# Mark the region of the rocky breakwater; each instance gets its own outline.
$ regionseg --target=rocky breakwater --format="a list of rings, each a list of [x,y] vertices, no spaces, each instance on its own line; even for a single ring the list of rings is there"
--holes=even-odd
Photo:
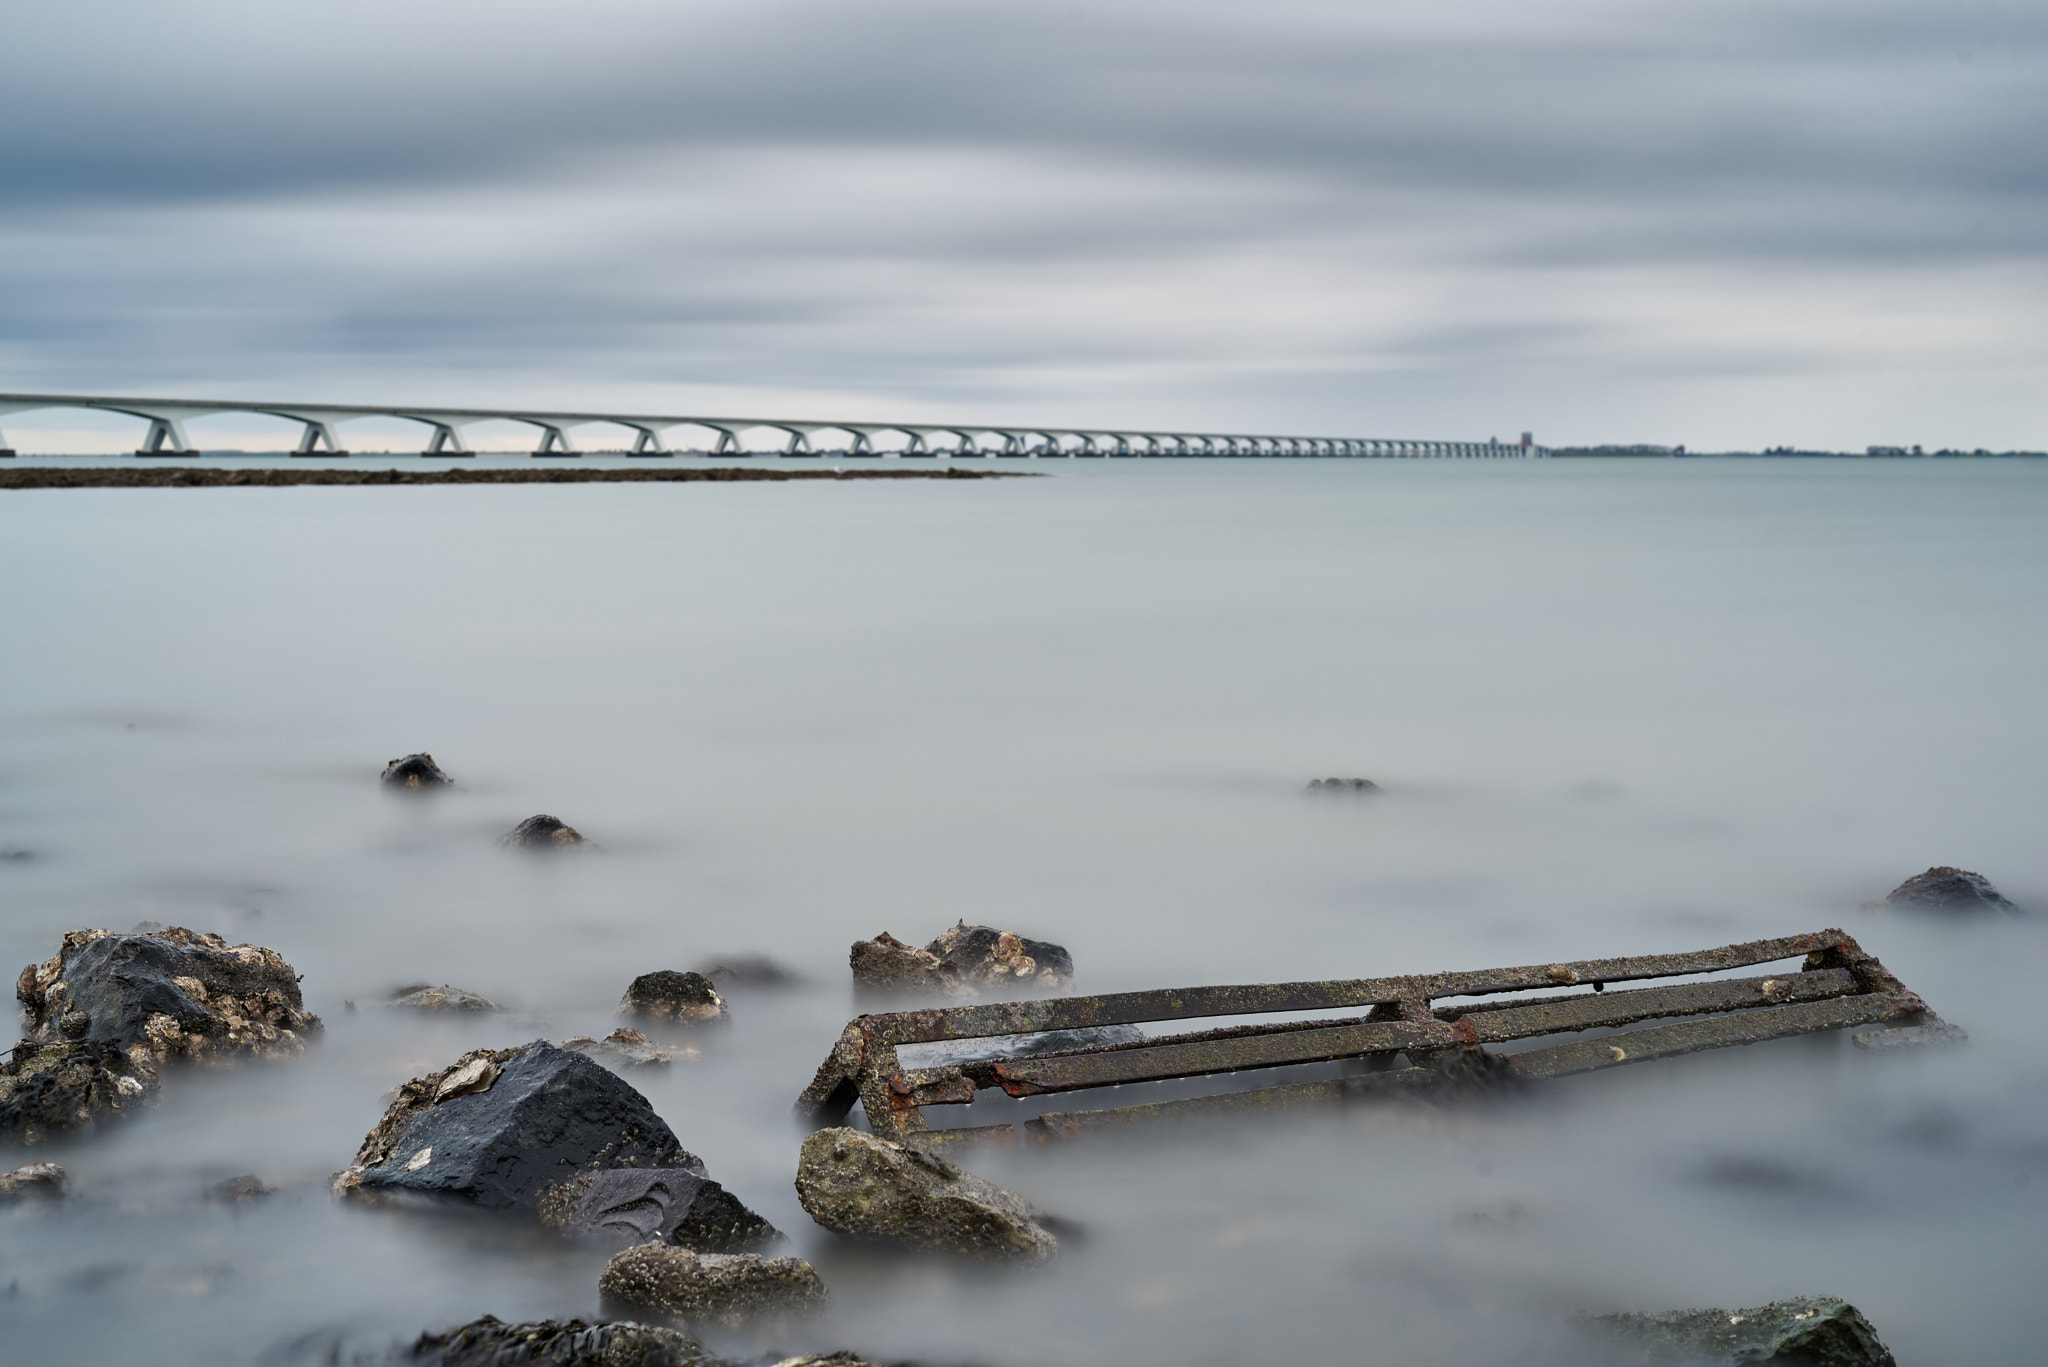
[[[228,943],[219,936],[176,927],[124,933],[95,930],[68,931],[58,953],[42,964],[25,967],[16,981],[27,1033],[0,1070],[0,1137],[29,1143],[86,1130],[148,1102],[159,1091],[159,1069],[173,1061],[205,1064],[298,1057],[322,1022],[304,1009],[296,972],[274,949]]]
[[[967,1173],[944,1158],[852,1128],[830,1128],[811,1133],[802,1146],[795,1185],[802,1205],[817,1223],[842,1235],[989,1262],[1043,1263],[1058,1251],[1059,1240],[1043,1216],[1019,1195]]]
[[[856,987],[869,992],[894,995],[937,995],[961,997],[1059,993],[1072,989],[1074,964],[1066,947],[985,926],[969,926],[962,920],[919,950],[885,932],[851,947],[849,960]]]

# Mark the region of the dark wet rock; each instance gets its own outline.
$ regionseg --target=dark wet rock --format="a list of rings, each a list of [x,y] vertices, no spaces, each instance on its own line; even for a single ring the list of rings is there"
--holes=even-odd
[[[1332,778],[1310,780],[1305,790],[1309,792],[1330,793],[1344,792],[1354,794],[1376,792],[1380,791],[1379,785],[1371,780],[1363,778]]]
[[[708,961],[699,965],[697,971],[714,984],[752,988],[775,989],[799,986],[806,981],[801,975],[768,957],[759,955],[736,955]]]
[[[425,1012],[491,1012],[503,1009],[497,1004],[468,990],[446,985],[411,984],[394,990],[386,1005],[392,1008]]]
[[[686,1046],[670,1050],[657,1047],[641,1032],[627,1028],[613,1030],[603,1041],[584,1036],[575,1036],[561,1041],[558,1047],[585,1055],[616,1071],[667,1067],[678,1058],[692,1062],[700,1057],[698,1051]]]
[[[1634,1361],[1692,1367],[1769,1363],[1795,1367],[1896,1367],[1896,1361],[1867,1319],[1851,1305],[1834,1297],[1801,1297],[1736,1311],[1713,1309],[1644,1314],[1628,1313],[1590,1317],[1587,1323],[1603,1337],[1626,1344]]]
[[[968,926],[963,920],[919,950],[885,933],[852,946],[849,959],[856,987],[867,991],[895,995],[1014,995],[1019,992],[1058,992],[1072,987],[1072,959],[1065,947],[984,926]]]
[[[31,1144],[88,1133],[104,1122],[139,1109],[154,1099],[159,1089],[158,1073],[143,1050],[132,1057],[111,1041],[71,1041],[42,1045],[22,1040],[0,1067],[0,1140]]]
[[[704,1351],[696,1341],[673,1329],[627,1321],[595,1324],[581,1320],[505,1323],[488,1315],[452,1331],[420,1336],[406,1361],[443,1367],[522,1367],[526,1364],[544,1364],[548,1367],[731,1367],[727,1362]]]
[[[596,844],[552,815],[540,814],[528,818],[498,838],[498,844],[505,847],[540,852],[596,849]]]
[[[232,946],[220,937],[171,926],[137,934],[89,930],[66,932],[60,952],[42,964],[25,967],[16,983],[29,1042],[46,1045],[70,1041],[111,1043],[130,1057],[131,1072],[179,1057],[210,1062],[245,1057],[295,1057],[304,1051],[305,1037],[322,1029],[320,1019],[304,1010],[296,972],[275,950],[249,945]]]
[[[1064,991],[1072,986],[1073,966],[1070,954],[1063,946],[983,926],[969,926],[962,920],[925,947],[954,969],[961,980],[978,988],[1028,989],[1043,992]]]
[[[379,778],[386,788],[412,792],[428,791],[453,785],[453,780],[438,767],[430,754],[422,752],[407,755],[389,762]]]
[[[65,1195],[68,1178],[65,1168],[51,1163],[32,1163],[5,1173],[0,1173],[0,1206],[28,1200],[49,1200],[60,1199]]]
[[[1991,911],[2014,915],[2025,913],[2008,900],[1981,874],[1948,866],[1938,866],[1907,879],[1884,898],[1881,906],[1949,912]]]
[[[205,1194],[209,1201],[227,1204],[238,1204],[258,1199],[273,1194],[273,1190],[254,1175],[239,1175],[211,1185]]]
[[[584,1173],[620,1167],[678,1167],[701,1173],[703,1164],[685,1150],[643,1096],[621,1078],[583,1055],[538,1040],[515,1049],[471,1051],[448,1068],[407,1081],[364,1141],[351,1167],[335,1176],[336,1194],[363,1196],[412,1194],[461,1201],[492,1208],[534,1208],[547,1189]]]
[[[664,1244],[642,1243],[613,1255],[599,1279],[600,1294],[606,1309],[620,1308],[686,1324],[731,1328],[805,1315],[820,1309],[828,1298],[825,1286],[809,1263],[796,1257],[767,1257],[757,1254],[702,1254]]]
[[[905,1067],[926,1068],[953,1066],[973,1062],[1143,1043],[1147,1037],[1137,1025],[1121,1024],[999,1036],[990,1036],[897,1046]]]
[[[782,1241],[781,1232],[702,1172],[688,1169],[624,1168],[584,1174],[547,1191],[538,1206],[544,1225],[623,1246],[645,1242],[665,1243],[704,1253],[758,1252]]]
[[[990,1261],[1041,1262],[1056,1254],[1060,1242],[1035,1210],[1018,1195],[965,1172],[946,1159],[851,1128],[831,1128],[811,1133],[802,1146],[795,1185],[802,1205],[817,1223],[840,1234]]]
[[[728,1019],[727,1005],[708,978],[699,973],[661,970],[635,977],[619,1003],[620,1013],[633,1018],[660,1023],[686,1025],[719,1023]]]

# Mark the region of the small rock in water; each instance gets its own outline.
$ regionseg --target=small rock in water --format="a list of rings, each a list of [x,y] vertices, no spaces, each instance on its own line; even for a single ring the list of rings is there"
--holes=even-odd
[[[2008,900],[1981,874],[1948,866],[1938,866],[1907,879],[1883,899],[1881,906],[1952,912],[1994,911],[2023,916],[2023,911]]]
[[[624,1246],[651,1241],[707,1253],[757,1252],[782,1241],[782,1234],[716,1182],[690,1169],[622,1168],[581,1175],[546,1192],[538,1207],[544,1225]]]
[[[605,1307],[629,1309],[688,1324],[730,1328],[808,1314],[822,1308],[827,1298],[826,1287],[808,1262],[794,1257],[766,1257],[756,1254],[701,1254],[663,1244],[643,1243],[614,1254],[600,1277],[599,1288]]]
[[[1071,988],[1073,972],[1071,956],[1064,947],[984,926],[968,926],[962,920],[920,951],[886,933],[852,945],[849,961],[857,988],[884,994],[968,996],[992,991],[1013,994],[1021,990],[1037,993],[1059,992]]]
[[[65,1168],[53,1163],[32,1163],[0,1175],[0,1205],[33,1199],[60,1199],[65,1195],[68,1177]]]
[[[392,1008],[426,1012],[489,1012],[502,1010],[497,1004],[473,992],[443,984],[438,986],[412,984],[395,989],[385,1004]]]
[[[453,785],[453,780],[438,767],[430,754],[422,752],[407,755],[389,762],[380,777],[381,783],[387,788],[411,792],[428,791]]]
[[[1040,992],[1061,992],[1072,986],[1073,970],[1071,956],[1063,946],[981,926],[966,926],[964,919],[932,941],[926,948],[953,968],[962,981],[978,987],[1016,988],[1025,986]]]
[[[255,1175],[240,1175],[214,1184],[207,1189],[207,1199],[214,1202],[235,1204],[258,1199],[273,1194],[273,1189],[268,1187]]]
[[[160,1088],[157,1070],[142,1050],[133,1059],[112,1041],[77,1041],[43,1045],[23,1040],[0,1067],[0,1138],[28,1144],[90,1132],[101,1122],[132,1111],[152,1101]]]
[[[1800,1297],[1775,1302],[1762,1307],[1732,1311],[1716,1309],[1643,1314],[1625,1313],[1590,1317],[1586,1322],[1603,1336],[1628,1344],[1633,1361],[1689,1367],[1774,1363],[1789,1367],[1894,1367],[1897,1362],[1866,1318],[1847,1302],[1831,1297]]]
[[[472,1051],[447,1068],[409,1080],[365,1139],[352,1166],[334,1177],[337,1195],[413,1194],[458,1200],[495,1208],[534,1208],[548,1189],[588,1171],[622,1167],[682,1168],[702,1174],[702,1162],[686,1151],[644,1097],[618,1076],[583,1055],[537,1041],[515,1049]]]
[[[844,1235],[888,1241],[914,1249],[943,1252],[986,1261],[1041,1262],[1055,1255],[1060,1243],[1038,1212],[1016,1194],[966,1173],[946,1159],[851,1128],[830,1128],[809,1135],[801,1149],[796,1185],[802,1206],[821,1225]]]
[[[799,986],[806,980],[801,975],[768,957],[759,955],[740,955],[704,962],[696,970],[713,983],[752,988],[783,988]]]
[[[1314,792],[1338,792],[1363,793],[1380,791],[1379,785],[1371,780],[1363,778],[1332,778],[1310,780],[1305,791]]]
[[[541,852],[595,849],[596,844],[553,816],[542,814],[527,818],[510,831],[499,837],[497,843],[504,847]]]
[[[560,1041],[559,1048],[583,1054],[615,1070],[667,1067],[678,1057],[686,1061],[695,1061],[701,1056],[695,1048],[684,1047],[671,1051],[655,1047],[640,1031],[622,1027],[613,1031],[601,1041],[585,1036],[576,1036]]]
[[[642,975],[633,980],[619,1004],[621,1014],[649,1021],[687,1025],[719,1023],[728,1019],[727,1005],[708,978],[699,973],[662,970]]]
[[[549,1367],[729,1367],[724,1361],[706,1353],[696,1341],[675,1330],[632,1322],[592,1323],[581,1320],[528,1322],[508,1324],[487,1315],[457,1329],[438,1334],[422,1334],[411,1349],[409,1361],[422,1367],[512,1367],[516,1364],[545,1364]]]

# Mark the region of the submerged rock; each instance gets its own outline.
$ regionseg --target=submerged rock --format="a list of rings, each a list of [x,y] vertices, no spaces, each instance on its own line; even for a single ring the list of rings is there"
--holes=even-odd
[[[990,1261],[1042,1262],[1058,1252],[1058,1240],[1034,1209],[1018,1195],[965,1172],[943,1158],[851,1128],[831,1128],[812,1133],[803,1143],[795,1185],[803,1207],[819,1224],[841,1234]]]
[[[498,844],[504,847],[542,852],[576,849],[596,849],[596,844],[553,816],[542,814],[529,817],[498,838]]]
[[[561,1041],[558,1048],[583,1054],[608,1067],[620,1071],[644,1068],[666,1068],[678,1057],[692,1062],[701,1057],[696,1049],[685,1047],[673,1051],[657,1048],[642,1032],[622,1027],[613,1031],[601,1041],[585,1036],[575,1036]]]
[[[614,1254],[599,1279],[599,1290],[606,1308],[623,1307],[688,1324],[732,1328],[772,1319],[804,1315],[822,1308],[827,1298],[826,1288],[809,1262],[793,1257],[765,1257],[758,1254],[702,1254],[662,1244],[643,1243]]]
[[[754,988],[783,988],[799,986],[805,981],[803,976],[767,956],[755,955],[739,955],[703,962],[696,970],[715,985],[723,984]]]
[[[580,1175],[547,1191],[538,1207],[544,1225],[623,1246],[652,1241],[708,1253],[756,1252],[782,1242],[783,1234],[699,1170],[680,1168],[618,1168]]]
[[[32,1163],[0,1175],[0,1205],[35,1199],[60,1199],[65,1195],[68,1176],[64,1168],[54,1163]]]
[[[632,981],[619,1004],[619,1013],[633,1018],[662,1023],[686,1025],[719,1023],[728,1020],[728,1006],[707,977],[699,973],[662,970],[639,976]]]
[[[1603,1336],[1626,1343],[1639,1362],[1689,1367],[1774,1363],[1792,1367],[1896,1367],[1896,1361],[1867,1319],[1851,1305],[1834,1297],[1801,1297],[1774,1302],[1763,1307],[1733,1311],[1714,1309],[1643,1314],[1629,1313],[1590,1317],[1586,1322]]]
[[[1342,778],[1333,777],[1325,779],[1311,779],[1304,791],[1332,793],[1336,792],[1361,793],[1377,792],[1381,790],[1378,784],[1371,780],[1363,778]]]
[[[592,1323],[581,1320],[528,1322],[509,1324],[487,1315],[457,1329],[438,1334],[422,1334],[411,1350],[409,1362],[447,1367],[515,1367],[528,1363],[553,1367],[730,1367],[725,1361],[705,1352],[697,1342],[676,1330],[633,1322]]]
[[[380,782],[387,788],[411,792],[428,791],[453,785],[453,780],[438,767],[430,754],[422,752],[407,755],[389,762],[380,777]]]
[[[1952,912],[1994,911],[2009,914],[2024,914],[2022,910],[2007,899],[1981,874],[1948,866],[1938,866],[1905,880],[1882,900],[1881,906]]]
[[[1071,956],[1063,946],[984,926],[967,926],[963,920],[919,950],[886,933],[852,945],[849,960],[856,986],[875,993],[964,996],[992,992],[1057,992],[1071,988],[1073,971]]]
[[[228,1178],[212,1185],[207,1189],[206,1198],[210,1201],[228,1204],[237,1204],[258,1199],[273,1194],[273,1189],[267,1186],[256,1175],[247,1174]]]
[[[395,989],[385,1005],[391,1008],[427,1012],[491,1012],[503,1009],[497,1004],[475,993],[448,985],[412,984]]]
[[[0,1139],[28,1144],[87,1133],[102,1122],[141,1108],[158,1094],[158,1074],[144,1050],[132,1058],[112,1041],[72,1041],[42,1045],[23,1040],[0,1067]]]
[[[361,1146],[352,1166],[334,1177],[336,1194],[368,1196],[388,1192],[447,1198],[495,1208],[534,1208],[548,1188],[587,1172],[622,1167],[682,1168],[702,1174],[702,1163],[684,1149],[643,1096],[618,1076],[583,1055],[536,1041],[515,1049],[471,1051],[448,1068],[407,1081]]]

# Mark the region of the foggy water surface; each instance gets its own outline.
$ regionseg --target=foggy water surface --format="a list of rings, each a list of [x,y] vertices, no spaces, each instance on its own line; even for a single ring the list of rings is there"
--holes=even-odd
[[[982,1363],[1587,1362],[1564,1315],[1840,1294],[1864,1308],[1905,1365],[2027,1360],[2048,1327],[2038,1292],[2048,1180],[2048,1056],[2032,1006],[2047,960],[2040,921],[1935,925],[1862,908],[1912,872],[1957,863],[2047,914],[2042,679],[2048,676],[2048,468],[2012,462],[1070,462],[1031,481],[28,491],[1,496],[0,965],[44,960],[67,928],[165,921],[278,948],[328,1028],[302,1063],[167,1075],[162,1104],[126,1126],[26,1156],[65,1163],[76,1195],[62,1206],[0,1211],[0,1326],[21,1361],[258,1362],[399,1341],[475,1318],[592,1314],[602,1257],[496,1221],[344,1208],[326,1194],[395,1084],[473,1047],[604,1032],[631,977],[736,952],[767,952],[811,978],[796,992],[732,991],[733,1025],[665,1076],[632,1078],[715,1177],[793,1236],[833,1288],[830,1319],[775,1344]],[[1391,1119],[1335,1114],[977,1156],[969,1166],[1088,1226],[1088,1238],[1040,1273],[978,1274],[838,1249],[795,1203],[793,1100],[852,1013],[846,946],[883,929],[920,944],[963,916],[1069,945],[1082,991],[1403,973],[1679,950],[1842,925],[1974,1040],[1954,1054],[1872,1058],[1834,1036],[1608,1072],[1497,1110]],[[396,985],[464,985],[515,1010],[462,1022],[394,1017],[374,1004]],[[553,863],[505,856],[491,838],[538,811],[568,820],[606,850]],[[462,787],[433,802],[390,801],[374,784],[386,759],[429,749]],[[236,1208],[202,1202],[208,1183],[251,1171],[280,1192]],[[1371,776],[1386,792],[1362,802],[1303,797],[1309,777]]]

